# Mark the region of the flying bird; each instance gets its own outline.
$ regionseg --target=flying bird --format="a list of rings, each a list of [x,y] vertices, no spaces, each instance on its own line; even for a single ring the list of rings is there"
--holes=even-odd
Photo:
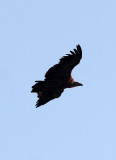
[[[80,45],[77,45],[75,50],[69,52],[72,54],[66,54],[66,56],[62,57],[59,62],[60,63],[56,64],[52,67],[46,72],[44,81],[36,81],[35,80],[36,84],[32,86],[32,91],[30,92],[34,92],[37,93],[39,99],[38,100],[36,103],[36,108],[40,106],[45,104],[51,100],[56,99],[54,98],[59,98],[63,92],[65,88],[71,88],[79,86],[83,86],[84,85],[78,82],[75,82],[71,75],[71,73],[74,67],[79,64],[82,57],[82,50]]]

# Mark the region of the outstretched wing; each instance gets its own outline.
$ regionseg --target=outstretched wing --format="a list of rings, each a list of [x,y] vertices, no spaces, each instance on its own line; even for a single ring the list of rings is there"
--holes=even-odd
[[[40,98],[36,103],[36,108],[41,106],[42,105],[46,104],[48,102],[53,99],[55,98],[53,97],[47,96],[49,97]]]
[[[74,48],[74,51],[70,51],[71,54],[65,54],[67,55],[61,58],[59,63],[55,65],[48,70],[45,75],[45,80],[61,79],[69,78],[71,76],[71,72],[74,67],[79,64],[80,61],[82,57],[82,50],[80,45],[77,45],[75,50]]]
[[[39,100],[36,102],[36,108],[47,103],[48,102],[56,98],[59,98],[64,90],[62,89],[58,89],[60,90],[48,90],[41,92],[37,92]]]

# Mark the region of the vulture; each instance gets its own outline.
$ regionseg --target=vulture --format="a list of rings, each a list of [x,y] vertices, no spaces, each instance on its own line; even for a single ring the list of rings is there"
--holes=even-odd
[[[36,84],[32,86],[32,90],[31,92],[37,93],[39,99],[38,100],[36,103],[36,108],[47,103],[48,102],[56,98],[59,98],[63,92],[65,88],[71,88],[79,86],[83,86],[84,85],[78,82],[75,82],[71,75],[71,73],[74,67],[79,64],[82,57],[82,50],[80,45],[78,45],[75,47],[77,48],[72,51],[70,51],[70,54],[66,54],[66,56],[63,56],[60,60],[58,64],[56,64],[52,67],[46,72],[44,81],[36,81],[35,80]]]

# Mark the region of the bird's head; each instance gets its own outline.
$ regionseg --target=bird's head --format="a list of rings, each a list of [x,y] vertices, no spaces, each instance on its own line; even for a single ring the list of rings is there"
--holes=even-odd
[[[78,82],[73,82],[75,83],[72,83],[71,87],[83,86],[84,85]]]

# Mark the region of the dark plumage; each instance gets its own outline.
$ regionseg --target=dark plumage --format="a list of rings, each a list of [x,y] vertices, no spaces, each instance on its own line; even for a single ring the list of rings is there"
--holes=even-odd
[[[66,54],[66,56],[62,57],[59,62],[59,63],[50,68],[47,72],[46,72],[44,81],[34,81],[37,83],[33,86],[32,87],[32,91],[30,92],[36,92],[38,95],[39,100],[37,101],[36,106],[37,107],[38,107],[45,104],[46,103],[55,98],[59,98],[64,90],[64,89],[69,88],[75,87],[78,86],[82,86],[82,84],[77,82],[74,82],[73,77],[72,79],[71,73],[72,69],[77,65],[78,65],[82,57],[82,50],[79,44],[78,46],[77,44],[76,49],[73,50],[75,51],[70,51],[71,54]]]

